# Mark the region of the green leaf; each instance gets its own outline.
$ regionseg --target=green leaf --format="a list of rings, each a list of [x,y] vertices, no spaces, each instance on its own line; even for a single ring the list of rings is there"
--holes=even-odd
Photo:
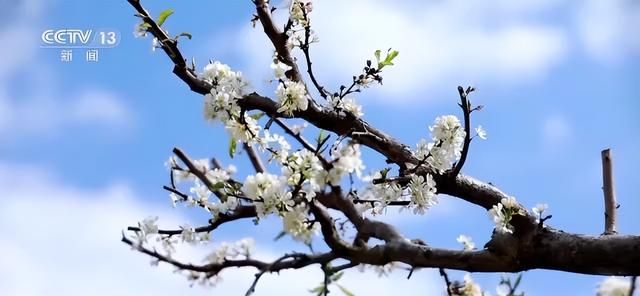
[[[319,145],[323,142],[325,137],[324,130],[321,129],[316,139],[317,146],[318,145]]]
[[[380,171],[381,175],[381,177],[382,179],[386,179],[387,177],[388,172],[392,169],[390,168],[384,168],[384,169]]]
[[[174,13],[174,10],[172,9],[167,9],[163,11],[162,11],[159,16],[156,22],[158,26],[162,26],[168,17]]]
[[[146,29],[145,30],[150,28],[152,26],[149,23],[145,22],[144,22],[139,25],[142,29]]]
[[[333,282],[337,281],[342,277],[344,273],[343,272],[339,272],[334,274],[330,277],[331,282]]]
[[[336,284],[337,287],[338,285],[338,287],[345,295],[350,296],[354,296],[356,295],[345,287],[339,284]]]
[[[379,49],[375,51],[374,54],[376,58],[376,60],[379,64],[380,60],[381,49],[380,51]]]
[[[317,293],[315,294],[320,295],[325,291],[326,287],[325,288],[324,284],[321,284],[321,285],[315,288],[309,290],[310,293]]]
[[[233,137],[232,136],[229,145],[229,155],[232,159],[233,158],[236,151],[237,145],[237,140]]]

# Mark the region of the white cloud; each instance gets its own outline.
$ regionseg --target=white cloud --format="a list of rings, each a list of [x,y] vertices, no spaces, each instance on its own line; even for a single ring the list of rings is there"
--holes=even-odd
[[[119,241],[121,228],[150,215],[159,215],[161,225],[177,225],[187,220],[176,211],[170,211],[170,206],[159,208],[141,203],[127,186],[118,184],[99,189],[86,189],[67,184],[48,171],[38,168],[4,164],[0,163],[0,185],[3,189],[3,205],[0,209],[0,267],[0,295],[63,295],[67,296],[102,295],[209,295],[213,293],[223,295],[243,295],[253,279],[255,271],[247,269],[228,271],[223,274],[223,281],[213,290],[197,286],[190,288],[188,282],[184,277],[172,273],[172,269],[166,265],[151,267],[147,256],[132,251]],[[389,295],[396,293],[408,294],[417,291],[429,295],[438,295],[443,288],[436,272],[422,271],[406,281],[404,271],[399,271],[388,278],[378,279],[375,274],[369,272],[362,274],[354,270],[347,273],[340,282],[358,294]],[[306,295],[308,289],[315,287],[323,279],[318,266],[299,271],[287,271],[267,276],[259,283],[256,295],[293,295]],[[275,258],[278,251],[259,244],[257,256],[263,258]],[[187,257],[199,258],[199,252],[189,252]],[[225,238],[215,237],[219,241]]]
[[[44,3],[40,0],[29,0],[15,3],[6,7],[10,17],[4,20],[7,24],[0,27],[0,42],[6,46],[0,47],[0,56],[7,58],[0,59],[0,142],[6,142],[27,136],[46,136],[59,131],[86,125],[105,127],[121,127],[133,124],[133,115],[127,106],[117,94],[97,88],[62,90],[56,88],[58,74],[40,60],[37,54],[39,33],[38,18],[42,15]],[[12,83],[16,77],[28,87],[23,86],[19,89]]]
[[[543,140],[542,145],[544,145],[546,151],[556,151],[563,148],[571,141],[572,135],[572,128],[569,122],[566,117],[559,115],[553,115],[545,118],[542,124],[542,138]]]
[[[638,31],[640,27],[640,2],[636,1],[614,0],[606,1],[590,0],[584,2],[576,12],[576,22],[578,31],[583,47],[587,54],[599,61],[605,63],[615,63],[620,61],[624,57],[629,54],[636,54],[640,53],[640,35]]]
[[[0,134],[4,141],[27,136],[47,136],[61,131],[88,126],[93,126],[115,128],[127,126],[131,127],[134,117],[128,107],[118,95],[101,89],[87,89],[71,95],[63,95],[59,93],[44,92],[25,97],[10,97],[4,92],[0,82],[0,113],[3,117],[0,121]]]
[[[399,50],[396,66],[386,71],[384,87],[377,88],[380,92],[394,94],[399,99],[410,97],[406,95],[447,83],[454,87],[460,84],[497,83],[519,83],[542,77],[566,55],[568,47],[565,32],[559,28],[528,21],[526,15],[553,7],[553,1],[527,2],[530,9],[524,9],[507,1],[499,1],[490,5],[483,1],[434,1],[403,6],[392,2],[358,0],[354,1],[315,1],[312,17],[313,28],[319,33],[320,43],[313,45],[311,50],[317,73],[321,80],[331,83],[348,83],[351,76],[360,72],[367,58],[373,58],[374,49],[386,49],[390,47]],[[238,47],[243,49],[252,68],[267,68],[271,54],[266,49],[270,47],[260,28],[254,29],[248,26],[241,31]],[[251,76],[264,80],[268,72],[266,70]]]
[[[77,100],[69,107],[69,118],[80,123],[93,122],[100,124],[113,125],[124,125],[131,122],[132,117],[129,110],[118,96],[112,93],[100,90],[85,90],[79,95]]]

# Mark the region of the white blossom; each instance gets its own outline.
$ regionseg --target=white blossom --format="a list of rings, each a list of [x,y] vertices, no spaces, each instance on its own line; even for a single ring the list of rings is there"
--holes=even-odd
[[[457,117],[452,115],[436,117],[435,124],[429,127],[432,134],[432,139],[435,143],[429,146],[430,157],[426,160],[430,165],[440,171],[446,170],[450,168],[452,163],[460,157],[465,135],[466,134]]]
[[[299,185],[302,179],[304,179],[303,184],[309,183],[312,187],[307,193],[311,193],[320,188],[320,186],[324,185],[323,179],[324,175],[322,175],[324,169],[318,157],[313,153],[306,149],[304,150],[296,151],[289,156],[286,163],[282,168],[282,174],[286,179],[288,185],[295,186]]]
[[[414,206],[413,212],[416,214],[424,214],[426,210],[437,203],[436,194],[436,184],[431,175],[427,173],[426,178],[423,176],[413,175],[409,183],[408,187],[411,194],[411,202],[410,206]]]
[[[506,197],[501,199],[501,203],[506,207],[504,208],[510,208],[510,209],[519,207],[518,206],[518,203],[516,199],[513,197]]]
[[[270,67],[274,72],[274,76],[278,79],[282,79],[282,80],[286,79],[285,73],[290,70],[292,69],[292,67],[282,62],[277,59],[274,59],[274,62],[273,62]]]
[[[178,194],[172,192],[172,193],[169,194],[170,198],[172,202],[173,207],[175,208],[175,207],[177,203],[177,202],[182,200],[182,198],[177,195]]]
[[[457,238],[457,242],[463,244],[464,250],[469,251],[471,251],[475,249],[475,245],[471,237],[465,235],[461,235]]]
[[[195,196],[194,200],[198,202],[204,203],[206,204],[211,194],[211,192],[208,187],[198,180],[194,181],[194,186],[190,188],[190,192],[195,195]]]
[[[459,292],[461,296],[483,296],[483,293],[481,288],[478,284],[474,282],[469,273],[464,274],[464,286],[459,289]]]
[[[264,130],[264,134],[262,143],[267,147],[271,148],[272,155],[268,160],[276,159],[279,163],[284,163],[288,157],[291,146],[288,142],[283,136],[276,134],[271,134],[268,130]],[[278,147],[276,147],[270,143],[277,143]]]
[[[146,37],[147,31],[146,27],[145,27],[144,23],[140,23],[135,25],[133,33],[134,37],[137,38]]]
[[[248,258],[253,251],[253,247],[255,243],[252,238],[244,238],[232,244],[226,242],[222,242],[215,250],[205,257],[205,262],[212,264],[219,264],[223,263],[226,259],[237,259],[241,257]]]
[[[308,127],[308,123],[306,122],[301,123],[303,124],[296,124],[291,127],[291,131],[292,130],[294,134],[300,134],[303,130],[304,128]]]
[[[176,156],[175,155],[171,155],[168,160],[164,163],[164,166],[170,171],[174,168],[178,167],[177,160]]]
[[[627,296],[629,292],[631,284],[629,280],[624,278],[611,276],[608,277],[599,284],[596,292],[598,296]]]
[[[230,179],[229,171],[225,170],[216,168],[212,170],[208,170],[206,173],[206,177],[214,184],[221,183],[223,183]]]
[[[368,88],[374,81],[375,80],[371,77],[367,75],[361,75],[357,81],[355,82],[360,86],[366,88]]]
[[[226,122],[225,129],[230,133],[231,137],[237,141],[244,142],[249,142],[258,140],[258,135],[260,130],[260,126],[258,125],[256,120],[249,116],[244,117],[245,122],[243,124],[237,120],[230,120]]]
[[[340,97],[336,96],[332,96],[331,99],[331,104],[333,108],[346,110],[347,111],[351,113],[356,117],[360,117],[364,115],[362,111],[362,106],[356,103],[355,99],[351,97],[345,97],[341,99]]]
[[[152,41],[152,51],[153,51],[157,50],[155,49],[161,47],[161,44],[158,39],[154,37]]]
[[[499,204],[494,205],[488,212],[490,216],[493,220],[497,231],[503,233],[513,233],[513,228],[509,223],[511,219],[514,214],[521,214],[519,206],[515,198],[513,197],[502,198]]]
[[[484,140],[488,139],[487,138],[487,135],[486,130],[483,129],[481,125],[479,125],[479,126],[475,128],[476,133],[478,137]]]
[[[497,203],[499,204],[495,205],[488,211],[490,216],[493,220],[495,225],[495,229],[499,232],[504,233],[511,233],[513,232],[508,223],[510,217],[507,217],[503,211],[504,207],[502,203]]]
[[[146,242],[146,237],[150,234],[156,234],[158,233],[158,229],[157,222],[158,218],[159,217],[156,216],[152,217],[148,217],[138,223],[140,229],[136,234],[138,238],[138,243],[141,244],[145,242]]]
[[[544,203],[540,203],[533,207],[532,210],[533,214],[536,216],[538,221],[541,219],[542,219],[542,213],[546,210],[548,209],[548,204]]]
[[[300,24],[304,26],[308,25],[308,15],[312,10],[312,5],[311,1],[305,0],[292,0],[291,3],[289,12],[290,14],[290,20],[294,22],[294,24]]]
[[[344,146],[340,145],[335,146],[332,150],[333,166],[327,176],[327,181],[333,185],[339,185],[342,176],[348,173],[356,173],[357,176],[360,176],[362,171],[365,167],[361,158],[361,153],[359,148],[359,144],[350,143]]]
[[[383,182],[385,183],[375,184],[370,183],[360,194],[364,200],[365,199],[379,200],[381,202],[376,202],[373,206],[371,214],[375,215],[383,214],[384,210],[390,202],[395,201],[401,198],[403,191],[402,187],[395,182]],[[378,179],[382,177],[381,172],[376,172],[371,179]],[[369,179],[369,177],[365,177],[364,179]]]
[[[290,116],[292,115],[294,111],[301,110],[303,111],[307,109],[308,105],[308,101],[306,89],[304,84],[300,82],[288,81],[279,84],[276,90],[276,97],[278,98],[279,106],[276,112],[280,112]]]
[[[183,242],[192,243],[198,242],[197,241],[197,237],[195,231],[196,230],[187,224],[182,226],[181,225],[182,231],[180,235],[182,239]]]
[[[276,184],[266,189],[262,197],[262,202],[256,202],[256,210],[259,218],[261,218],[268,215],[290,210],[295,204],[292,198],[292,194],[284,182],[281,181]]]
[[[277,176],[267,173],[258,173],[255,175],[250,175],[246,178],[241,190],[246,196],[248,198],[255,200],[259,200],[263,196],[267,189],[273,186],[279,186],[279,181]]]

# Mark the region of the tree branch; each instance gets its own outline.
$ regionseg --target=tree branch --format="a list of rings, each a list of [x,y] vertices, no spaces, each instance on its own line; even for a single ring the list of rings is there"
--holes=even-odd
[[[255,150],[251,145],[245,142],[243,142],[243,146],[254,168],[257,173],[264,173],[266,170],[264,165],[260,157]]]
[[[616,213],[617,205],[614,187],[613,167],[610,148],[601,151],[603,178],[603,187],[605,210],[605,229],[604,234],[608,235],[617,233],[616,226],[617,215]]]

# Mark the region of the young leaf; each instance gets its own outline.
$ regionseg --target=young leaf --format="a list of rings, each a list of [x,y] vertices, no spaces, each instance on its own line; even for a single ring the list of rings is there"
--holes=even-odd
[[[237,145],[237,141],[233,136],[230,140],[229,147],[229,155],[232,159],[233,158],[236,151]]]
[[[379,49],[375,51],[374,54],[376,58],[376,60],[379,64],[380,60],[381,49],[380,51]]]
[[[158,26],[162,26],[168,17],[174,13],[174,10],[172,9],[167,9],[163,11],[162,11],[159,16],[156,22]]]
[[[390,66],[394,65],[392,61],[399,53],[398,51],[394,50],[390,50],[384,60],[378,63],[378,69],[382,69],[385,66]]]
[[[350,296],[354,296],[356,295],[345,287],[339,284],[336,284],[337,287],[338,285],[338,287],[345,295]]]
[[[192,39],[192,35],[191,34],[186,32],[183,32],[179,34],[175,37],[176,41],[179,37],[185,37],[189,39]]]

